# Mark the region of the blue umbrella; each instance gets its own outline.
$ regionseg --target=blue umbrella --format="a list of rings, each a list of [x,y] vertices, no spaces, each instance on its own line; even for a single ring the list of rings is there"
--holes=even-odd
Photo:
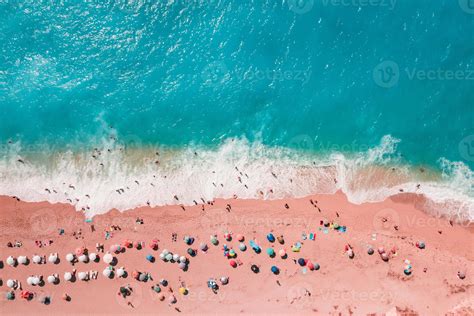
[[[272,266],[271,269],[272,272],[277,275],[278,273],[279,275],[279,268],[275,266]]]
[[[267,236],[268,241],[273,243],[275,240],[275,238],[273,234],[271,233],[270,232]]]

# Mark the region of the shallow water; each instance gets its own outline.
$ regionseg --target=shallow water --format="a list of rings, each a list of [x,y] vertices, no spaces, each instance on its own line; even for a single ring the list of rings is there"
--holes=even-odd
[[[73,195],[52,197],[43,191],[45,186],[54,186],[64,194],[70,184],[100,192],[93,201],[77,203],[78,208],[88,205],[100,213],[111,207],[126,208],[144,204],[148,200],[155,204],[172,203],[174,194],[179,193],[188,199],[238,196],[257,197],[271,185],[279,188],[273,197],[301,195],[342,189],[354,203],[382,199],[402,188],[410,192],[420,182],[428,195],[438,201],[457,201],[444,213],[473,217],[474,105],[474,14],[464,1],[378,1],[367,5],[366,1],[248,1],[244,3],[214,0],[142,1],[0,1],[0,138],[4,158],[0,166],[2,181],[0,193],[64,202]],[[153,175],[151,169],[175,180],[161,183],[170,191],[139,190],[121,199],[113,195],[116,189]],[[141,164],[118,150],[121,145],[135,149],[150,148],[176,156],[158,167]],[[100,157],[108,172],[96,171],[98,160],[90,157],[93,147],[117,150],[114,155]],[[383,182],[370,176],[372,165],[375,170],[397,166],[404,176],[383,176]],[[243,188],[234,172],[237,164],[259,179]],[[311,176],[291,184],[303,166],[312,166]],[[435,181],[417,173],[420,167],[438,172]],[[224,188],[217,189],[211,182],[224,181],[226,176],[234,179]],[[270,171],[273,167],[286,178],[276,182]],[[18,157],[29,158],[27,166],[17,162]],[[207,158],[195,162],[194,151]],[[215,168],[221,173],[215,180],[210,176]],[[63,153],[68,150],[76,152],[80,159]],[[27,183],[17,187],[15,183],[28,177]],[[61,163],[48,158],[54,152]],[[147,159],[155,161],[152,152]]]

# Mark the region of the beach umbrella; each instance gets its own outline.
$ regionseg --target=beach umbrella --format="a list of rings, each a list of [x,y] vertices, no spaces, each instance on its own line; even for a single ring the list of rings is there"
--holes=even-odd
[[[253,264],[251,267],[251,269],[254,273],[258,273],[259,271],[259,267],[257,265]]]
[[[267,236],[267,240],[272,243],[275,241],[275,238],[273,234],[271,233],[270,232]]]
[[[389,259],[389,257],[387,253],[383,252],[381,255],[382,260],[384,261],[388,261]]]
[[[64,275],[64,279],[67,281],[71,281],[72,279],[72,274],[69,272],[65,272]]]
[[[32,282],[33,280],[33,285],[37,285],[40,284],[41,280],[41,278],[37,276],[35,276],[34,278],[33,276]]]
[[[165,256],[169,254],[170,253],[169,250],[165,249],[161,252],[165,255]]]
[[[459,271],[457,273],[458,278],[462,280],[465,279],[466,276],[465,272]]]
[[[306,262],[304,258],[299,258],[298,260],[298,264],[301,266],[305,266],[306,264]]]
[[[224,239],[228,241],[231,241],[232,239],[231,234],[229,233],[225,233],[224,235]]]
[[[89,256],[89,260],[91,261],[95,261],[97,258],[97,254],[95,253],[90,253]]]
[[[142,282],[144,282],[148,280],[148,275],[145,273],[140,273],[138,277],[138,280]]]
[[[139,250],[140,248],[141,250],[142,246],[141,242],[137,241],[135,242],[134,243],[134,247]]]
[[[170,253],[168,253],[165,257],[166,261],[171,261],[173,259],[173,255]]]
[[[150,262],[153,262],[154,261],[154,257],[152,255],[148,254],[146,257],[146,260]]]
[[[313,263],[309,261],[307,264],[307,266],[310,270],[314,270],[314,264]]]
[[[218,245],[219,241],[218,243],[218,240],[216,236],[212,236],[211,235],[210,240],[213,245]]]
[[[31,276],[26,279],[28,280],[26,280],[28,285],[33,285],[34,284],[33,277]]]
[[[177,262],[179,260],[180,256],[178,254],[174,254],[172,257],[173,261]]]
[[[133,245],[133,243],[129,240],[128,239],[123,241],[123,246],[127,248],[131,248]]]
[[[84,247],[80,247],[76,248],[75,252],[76,256],[79,256],[83,254],[85,249]]]
[[[56,263],[58,259],[57,255],[51,254],[50,255],[48,258],[48,260],[49,262],[54,264],[55,263]]]
[[[314,266],[314,270],[319,270],[320,269],[320,265],[317,263],[315,263]]]
[[[79,272],[78,275],[79,280],[86,280],[87,276],[87,273],[85,272]]]
[[[47,278],[48,283],[52,284],[56,282],[56,277],[52,275],[49,275]]]
[[[184,270],[186,267],[186,263],[184,262],[180,262],[178,265],[180,269]]]
[[[164,261],[165,259],[165,255],[162,251],[162,254],[161,252],[159,256],[160,258],[160,259]]]
[[[189,236],[185,236],[184,239],[184,240],[187,245],[191,245],[194,241],[194,238]]]
[[[166,279],[162,279],[161,278],[160,283],[162,286],[167,286],[168,285],[168,281]]]
[[[108,268],[105,268],[102,273],[103,275],[104,276],[108,278],[111,277],[112,273],[112,270]]]
[[[239,242],[243,242],[245,239],[243,235],[241,234],[237,234],[237,236],[236,237]]]
[[[368,254],[370,255],[374,254],[374,249],[371,247],[369,247],[367,251]]]
[[[13,288],[16,286],[16,282],[14,280],[10,279],[8,279],[6,283],[7,285],[8,286],[6,287]]]
[[[160,293],[161,291],[161,289],[159,285],[155,285],[154,284],[153,289],[156,293]]]
[[[274,249],[272,248],[267,248],[267,253],[270,257],[274,257],[275,255]]]
[[[106,253],[103,257],[103,261],[108,264],[111,264],[112,263],[114,258],[113,257],[110,253]]]
[[[236,257],[236,254],[234,250],[232,249],[230,249],[229,252],[228,256],[232,258]]]
[[[16,260],[13,256],[9,256],[6,260],[7,264],[10,266],[14,266],[16,264]]]
[[[205,252],[206,250],[207,252],[208,248],[207,244],[203,243],[201,243],[200,246],[201,251]]]
[[[284,239],[282,235],[278,237],[277,238],[277,239],[280,244],[284,244]]]
[[[196,254],[195,250],[191,248],[189,248],[188,247],[187,252],[191,257],[194,257]]]
[[[237,266],[237,264],[235,260],[230,260],[229,263],[233,268],[236,268]]]
[[[229,280],[229,278],[224,276],[223,275],[220,279],[221,284],[224,285],[228,284]]]
[[[69,262],[73,262],[74,260],[74,255],[72,253],[68,253],[66,256],[66,260]]]
[[[12,291],[10,291],[6,293],[6,296],[7,300],[14,300],[15,296],[14,292]]]
[[[275,266],[272,266],[271,268],[271,272],[275,274],[279,274],[279,268]]]
[[[383,247],[379,247],[378,249],[378,253],[381,254],[385,252],[385,251]]]
[[[35,255],[32,257],[32,261],[37,264],[39,264],[41,261],[41,257],[39,255]]]
[[[26,265],[27,263],[27,257],[25,256],[19,256],[18,259],[18,263],[21,264]]]
[[[247,249],[245,244],[243,242],[239,244],[239,248],[241,251],[245,251]]]
[[[284,249],[280,249],[279,252],[280,257],[284,258],[285,256],[286,258],[287,254],[285,250]]]
[[[136,279],[138,279],[141,273],[139,271],[135,270],[134,270],[132,274],[132,277]]]
[[[182,295],[186,295],[188,294],[188,290],[184,287],[180,287],[179,289],[179,293]]]
[[[120,245],[116,244],[114,244],[110,246],[110,252],[114,253],[118,253],[120,250]]]
[[[184,263],[188,262],[187,261],[187,258],[185,256],[181,256],[179,259],[179,262]]]
[[[125,271],[124,268],[121,268],[117,269],[117,276],[119,277],[123,277],[125,275]]]
[[[425,243],[422,241],[420,241],[416,243],[416,246],[420,249],[424,249],[425,247]]]
[[[79,256],[78,259],[80,262],[86,263],[88,260],[88,256],[84,254],[83,254]]]

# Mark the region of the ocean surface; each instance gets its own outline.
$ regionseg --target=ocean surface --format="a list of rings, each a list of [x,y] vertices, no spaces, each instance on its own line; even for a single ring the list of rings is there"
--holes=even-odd
[[[474,3],[469,0],[373,0],[258,0],[253,1],[195,0],[23,0],[0,0],[0,194],[15,195],[27,200],[71,203],[91,216],[115,208],[123,210],[143,205],[184,204],[221,197],[264,198],[268,199],[343,191],[353,203],[379,201],[399,192],[415,192],[428,197],[425,207],[428,212],[474,222]]]

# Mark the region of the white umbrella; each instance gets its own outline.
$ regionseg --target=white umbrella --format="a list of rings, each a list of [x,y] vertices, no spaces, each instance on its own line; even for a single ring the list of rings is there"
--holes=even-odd
[[[52,284],[56,282],[56,277],[52,275],[49,275],[47,278],[48,283],[51,283]]]
[[[167,256],[162,252],[159,256],[161,260],[165,260],[165,256]]]
[[[32,261],[37,264],[39,264],[41,261],[41,257],[39,255],[35,255],[32,257]]]
[[[171,261],[173,258],[172,254],[170,253],[168,253],[165,257],[165,258],[167,261]]]
[[[41,277],[36,276],[34,277],[33,278],[33,285],[37,285],[39,284],[41,279],[39,278]]]
[[[125,270],[123,268],[119,268],[118,270],[117,268],[117,276],[119,277],[123,277],[125,274]]]
[[[70,281],[72,278],[72,274],[69,272],[65,272],[64,274],[64,278],[66,281]]]
[[[16,262],[15,258],[13,256],[9,256],[6,260],[7,264],[11,266],[14,266]]]
[[[32,279],[35,279],[31,276],[27,278],[27,284],[29,285],[33,285],[34,284],[34,280]]]
[[[173,257],[173,259],[175,262],[179,260],[180,256],[178,254],[174,254]]]
[[[167,249],[166,249],[165,248],[162,252],[165,256],[170,253],[169,252]]]
[[[113,256],[109,253],[105,254],[103,257],[103,261],[108,264],[112,263],[113,260]]]
[[[186,263],[187,260],[185,256],[181,256],[179,259],[180,262],[185,263]]]
[[[87,273],[85,272],[79,272],[78,275],[79,280],[86,280],[87,276]]]
[[[89,260],[91,261],[95,261],[97,258],[97,254],[95,253],[90,253],[89,256]]]
[[[112,270],[108,268],[107,268],[103,270],[103,275],[106,277],[110,277],[112,273]]]
[[[80,256],[79,255],[78,259],[81,263],[82,262],[86,263],[88,260],[88,256],[84,254]]]
[[[10,279],[8,279],[6,284],[8,284],[6,285],[10,288],[14,288],[16,284],[16,282],[14,280]]]
[[[178,265],[180,269],[184,270],[186,267],[186,263],[184,262],[180,262]]]
[[[58,258],[56,255],[52,254],[51,254],[48,259],[49,262],[52,263],[56,263]]]
[[[74,259],[74,255],[72,253],[68,253],[66,256],[66,260],[69,262],[73,262]]]
[[[25,256],[19,256],[18,259],[18,263],[23,264],[25,265],[27,262],[27,257]]]

